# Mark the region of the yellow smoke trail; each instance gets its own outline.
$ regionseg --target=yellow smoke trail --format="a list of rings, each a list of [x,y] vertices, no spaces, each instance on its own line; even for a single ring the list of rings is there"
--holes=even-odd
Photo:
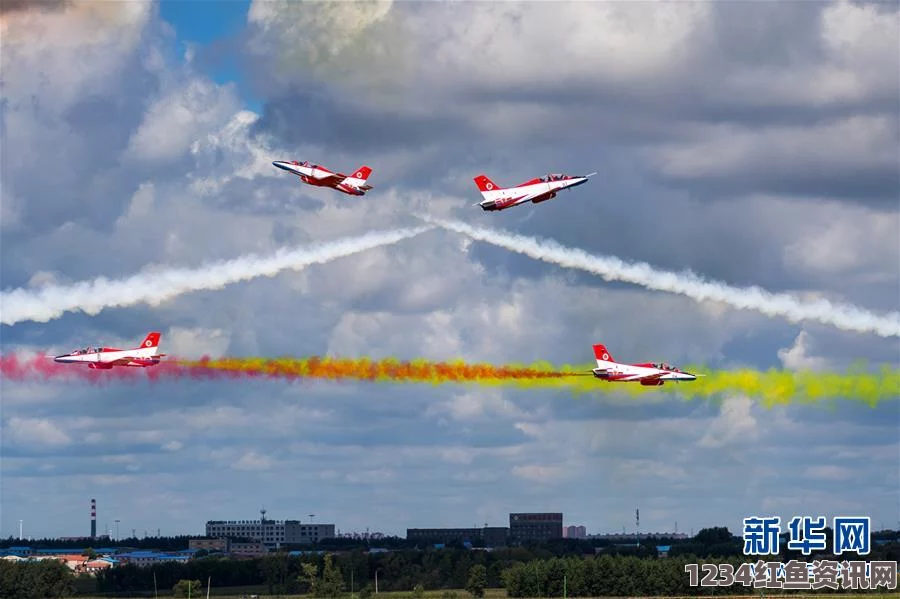
[[[240,378],[271,377],[287,379],[340,380],[432,384],[475,384],[485,386],[510,386],[523,389],[549,389],[566,390],[577,395],[615,392],[638,396],[647,394],[674,393],[686,399],[701,398],[716,399],[731,395],[742,395],[759,400],[766,407],[799,403],[814,403],[834,399],[858,401],[873,407],[882,401],[900,399],[900,369],[885,367],[878,371],[867,371],[858,367],[844,373],[828,372],[797,372],[773,369],[765,371],[751,369],[709,370],[702,367],[686,367],[686,371],[705,375],[695,381],[667,384],[662,387],[644,387],[637,383],[615,383],[598,380],[589,375],[592,365],[572,365],[554,366],[545,362],[528,365],[510,364],[506,365],[470,364],[463,361],[437,362],[425,360],[403,361],[394,359],[302,358],[285,357],[275,359],[252,357],[177,362],[194,378]]]

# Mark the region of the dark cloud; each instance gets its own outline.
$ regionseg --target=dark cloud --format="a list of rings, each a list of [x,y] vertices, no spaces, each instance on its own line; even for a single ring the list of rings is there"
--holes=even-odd
[[[73,5],[72,0],[3,0],[0,3],[0,14],[7,14],[17,12],[52,12],[61,11]]]
[[[855,149],[831,152],[834,158],[810,156],[795,161],[778,149],[796,136],[852,116],[887,116],[895,122],[898,84],[890,85],[900,71],[896,53],[857,75],[862,92],[830,90],[817,69],[831,69],[832,77],[847,65],[833,63],[832,50],[825,48],[820,28],[828,5],[817,3],[768,4],[759,7],[740,4],[711,6],[709,22],[700,22],[693,36],[681,41],[680,61],[643,80],[614,81],[585,63],[583,73],[561,80],[551,57],[533,67],[534,77],[497,84],[464,68],[437,73],[429,68],[425,49],[416,82],[398,82],[392,104],[368,103],[358,92],[352,102],[341,101],[338,92],[346,82],[317,79],[309,72],[267,104],[259,128],[295,144],[305,140],[338,150],[349,148],[378,155],[379,151],[413,147],[439,147],[439,157],[410,167],[399,179],[405,182],[425,170],[440,174],[446,157],[488,165],[493,157],[516,154],[521,163],[541,168],[533,155],[535,148],[552,147],[554,155],[602,158],[605,149],[651,148],[665,142],[688,150],[706,125],[730,125],[744,137],[764,134],[769,129],[788,128],[769,148],[762,142],[748,153],[745,168],[686,176],[668,175],[649,164],[644,175],[703,200],[727,201],[736,195],[763,193],[839,198],[883,208],[896,199],[898,188],[896,161],[883,156],[860,160]],[[535,18],[527,8],[491,17],[524,21]],[[728,137],[708,153],[728,152]],[[850,61],[859,50],[851,44],[846,51]],[[406,11],[397,9],[390,17],[401,21]],[[783,161],[766,160],[773,150]],[[432,33],[435,45],[445,37]],[[473,13],[488,9],[474,4]]]
[[[323,145],[337,151],[378,153],[387,148],[426,146],[449,135],[462,135],[471,130],[466,120],[437,112],[413,116],[401,108],[369,108],[357,102],[350,103],[325,91],[317,93],[296,88],[283,96],[267,101],[261,118],[254,127],[256,132],[275,133],[279,139],[289,145],[310,144]]]

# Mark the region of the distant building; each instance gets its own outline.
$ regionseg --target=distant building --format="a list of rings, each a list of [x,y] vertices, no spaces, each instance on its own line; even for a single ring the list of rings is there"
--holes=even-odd
[[[206,537],[217,539],[229,538],[234,539],[249,539],[260,542],[268,548],[277,548],[284,544],[312,544],[321,540],[335,537],[335,524],[304,524],[297,520],[271,520],[263,518],[256,520],[241,520],[223,521],[211,520],[206,523]]]
[[[230,552],[232,556],[253,557],[259,557],[267,554],[268,550],[264,544],[260,542],[253,542],[249,543],[243,542],[232,542]]]
[[[507,545],[509,534],[509,527],[486,527],[482,528],[484,544],[486,548],[504,547]]]
[[[508,531],[507,527],[485,527],[481,528],[413,528],[407,529],[406,539],[426,542],[444,544],[453,542],[470,543],[481,541],[487,548],[504,547],[507,543]]]
[[[299,521],[293,520],[289,520],[284,522],[284,542],[288,544],[313,544],[323,539],[335,538],[335,524],[304,524]]]
[[[509,513],[509,538],[519,542],[538,541],[563,538],[563,513]]]
[[[564,538],[575,539],[585,539],[587,535],[585,526],[581,525],[577,526],[571,525],[573,526],[568,526],[563,529],[563,534]]]
[[[191,559],[191,555],[187,553],[164,553],[153,551],[136,551],[117,555],[117,559],[124,563],[132,564],[139,567],[146,567],[158,563],[172,561],[186,563]]]
[[[230,550],[231,541],[227,538],[204,538],[202,539],[189,539],[189,549],[212,551],[219,551],[227,554]]]
[[[588,535],[588,538],[613,541],[634,541],[636,538],[640,540],[670,539],[675,540],[684,540],[689,538],[687,534],[681,533],[654,532],[650,533],[641,533],[637,534],[633,533],[616,533]]]

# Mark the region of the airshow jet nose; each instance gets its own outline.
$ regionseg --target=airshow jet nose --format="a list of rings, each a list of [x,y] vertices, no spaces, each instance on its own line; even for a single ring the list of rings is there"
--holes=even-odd
[[[68,358],[68,354],[65,355],[63,355],[57,356],[53,358],[54,362],[61,363],[68,361],[64,358]]]
[[[588,181],[590,177],[597,173],[592,173],[585,176],[574,177],[572,182],[569,186],[569,188],[573,188],[584,184]]]
[[[273,166],[291,173],[296,173],[293,162],[283,161],[273,161]]]
[[[585,177],[578,177],[574,182],[569,185],[570,188],[573,188],[582,185],[588,181],[589,180]]]

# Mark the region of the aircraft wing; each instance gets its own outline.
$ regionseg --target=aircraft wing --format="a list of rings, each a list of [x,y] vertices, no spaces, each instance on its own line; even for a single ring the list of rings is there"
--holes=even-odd
[[[660,380],[663,376],[667,374],[666,372],[659,372],[654,374],[641,377],[638,377],[638,380],[643,381],[656,381]]]
[[[141,358],[127,357],[122,357],[110,362],[105,363],[111,366],[122,366],[126,365],[134,360],[140,359]]]
[[[345,175],[337,173],[330,173],[320,177],[314,177],[320,181],[331,181],[338,182],[342,181],[347,178]]]

